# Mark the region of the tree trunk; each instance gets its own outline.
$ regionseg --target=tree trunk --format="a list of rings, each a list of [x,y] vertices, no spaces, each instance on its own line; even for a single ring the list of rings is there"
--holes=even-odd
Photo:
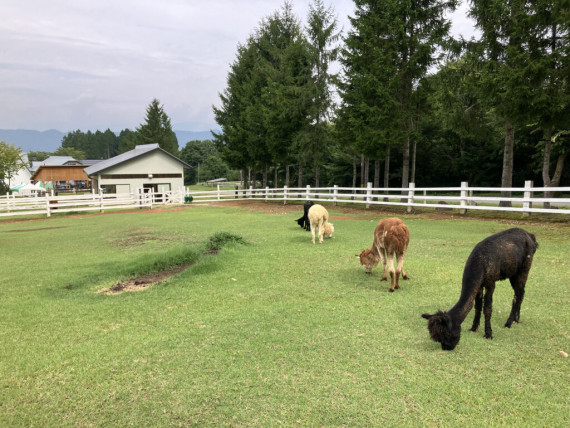
[[[365,187],[366,187],[369,181],[369,169],[370,162],[368,157],[366,157],[365,160]]]
[[[410,146],[410,140],[408,135],[405,139],[403,145],[403,156],[402,179],[402,188],[408,188],[409,182],[409,168]]]
[[[552,129],[550,126],[545,132],[545,146],[544,151],[542,171],[543,185],[545,187],[551,187],[551,182],[549,170],[550,166],[551,147],[552,139]],[[552,196],[552,192],[544,191],[544,198],[549,198]],[[550,202],[544,202],[544,208],[550,208]]]
[[[268,179],[268,169],[267,165],[265,165],[263,171],[263,179],[262,177],[263,182],[262,187],[265,188],[267,187]]]
[[[274,188],[278,188],[278,167],[275,163],[274,168]]]
[[[352,185],[353,189],[357,188],[356,187],[357,181],[357,156],[355,155],[353,155],[353,174]],[[352,193],[355,194],[356,191],[354,190],[353,191]],[[354,196],[350,198],[354,200]]]
[[[316,166],[315,171],[315,187],[320,187],[320,167],[318,166]]]
[[[360,167],[361,173],[361,187],[362,189],[365,185],[365,158],[364,154],[361,154],[361,169]]]
[[[301,188],[302,186],[302,184],[303,168],[301,164],[299,164],[298,171],[298,183],[297,187]]]
[[[415,183],[416,181],[415,175],[416,171],[416,159],[417,145],[417,141],[413,142],[412,150],[412,154],[411,173],[410,183]]]
[[[374,170],[375,168],[374,176],[374,180],[373,184],[374,188],[379,188],[380,186],[380,161],[381,160],[377,159],[374,162]],[[372,200],[376,201],[379,199],[375,196]]]
[[[285,186],[289,187],[290,179],[290,165],[286,165],[285,185]]]
[[[509,118],[505,118],[505,139],[501,185],[502,188],[508,188],[512,187],[514,160],[514,126]],[[499,206],[502,207],[511,207],[512,203],[509,201],[500,201]],[[501,191],[501,197],[511,197],[512,192],[508,191]]]
[[[390,157],[390,147],[389,144],[386,150],[385,164],[384,175],[384,188],[388,188],[389,186],[389,177]],[[387,189],[386,191],[385,189],[384,194],[388,195],[388,193]],[[389,199],[385,198],[384,200],[385,202]]]

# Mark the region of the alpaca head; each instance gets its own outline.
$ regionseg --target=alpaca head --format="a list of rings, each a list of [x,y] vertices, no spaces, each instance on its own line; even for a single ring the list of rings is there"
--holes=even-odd
[[[305,219],[306,218],[302,217],[296,220],[296,221],[300,227],[304,227],[305,223]]]
[[[371,249],[365,249],[359,255],[355,256],[358,257],[362,266],[364,266],[366,273],[369,274],[371,273],[371,270],[377,266],[379,261],[379,257],[377,253]]]
[[[423,318],[428,319],[428,330],[432,340],[441,343],[442,349],[445,350],[453,350],[459,342],[461,331],[461,324],[455,325],[450,316],[446,312],[438,311],[434,314],[422,314]]]
[[[332,237],[332,235],[334,231],[334,227],[332,223],[328,223],[327,221],[324,226],[324,235],[327,237]]]

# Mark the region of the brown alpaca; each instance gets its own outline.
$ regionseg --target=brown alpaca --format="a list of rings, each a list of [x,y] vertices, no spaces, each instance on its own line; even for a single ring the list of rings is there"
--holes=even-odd
[[[519,323],[521,305],[524,297],[526,281],[532,264],[534,254],[538,246],[534,235],[519,228],[512,228],[490,236],[476,245],[467,260],[463,274],[461,294],[458,302],[448,312],[438,311],[434,314],[422,314],[428,321],[428,330],[433,341],[441,343],[442,350],[453,350],[459,342],[461,333],[461,325],[472,308],[475,304],[475,314],[472,326],[470,330],[474,332],[478,330],[482,310],[485,318],[485,338],[492,339],[491,319],[493,294],[496,281],[508,278],[514,291],[514,295],[511,312],[504,327],[510,328],[513,322]]]
[[[402,220],[398,218],[386,218],[379,222],[374,232],[374,240],[371,248],[364,250],[357,256],[364,267],[367,274],[371,272],[372,268],[376,267],[381,259],[383,268],[382,277],[382,282],[387,280],[386,266],[388,262],[391,281],[389,291],[392,292],[396,289],[399,289],[399,276],[401,272],[403,279],[407,280],[408,277],[403,268],[405,255],[409,242],[409,230]],[[397,266],[394,270],[394,253],[397,260]]]

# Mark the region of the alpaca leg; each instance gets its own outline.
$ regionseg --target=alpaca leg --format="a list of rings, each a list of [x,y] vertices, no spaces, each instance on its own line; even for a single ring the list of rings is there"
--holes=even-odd
[[[480,320],[483,303],[483,290],[481,287],[481,289],[477,294],[475,298],[475,313],[472,326],[470,330],[471,331],[476,332],[478,329],[480,324]]]
[[[312,237],[312,243],[315,244],[315,227],[316,227],[314,223],[312,221],[310,224],[310,229]]]
[[[398,289],[400,288],[399,283],[399,276],[401,272],[402,274],[403,279],[407,279],[407,275],[405,273],[403,269],[404,257],[404,253],[400,254],[396,254],[397,261],[396,274],[396,284],[395,288]]]
[[[494,283],[488,286],[485,293],[484,300],[483,312],[485,317],[485,333],[484,337],[489,339],[493,339],[492,332],[491,324],[492,306],[493,294],[495,285]]]
[[[319,243],[323,244],[324,232],[324,219],[321,218],[319,221],[319,230],[318,234],[319,238]]]
[[[512,307],[510,315],[504,327],[510,328],[513,322],[519,323],[520,313],[520,309],[524,298],[525,290],[525,284],[528,272],[525,273],[513,278],[509,278],[514,291],[514,295],[512,303]]]
[[[398,278],[397,278],[395,269],[394,268],[394,263],[393,259],[394,257],[393,253],[388,253],[387,255],[389,270],[391,280],[390,283],[390,287],[389,291],[392,292],[394,291],[396,283],[398,282]]]
[[[402,278],[405,280],[408,280],[409,278],[405,271],[404,270],[403,266],[404,264],[405,255],[405,251],[404,251],[401,256],[401,264],[400,269],[402,274]]]
[[[387,271],[386,266],[387,268],[386,257],[385,252],[383,248],[380,248],[379,251],[380,258],[382,265],[382,276],[381,281],[387,281]]]

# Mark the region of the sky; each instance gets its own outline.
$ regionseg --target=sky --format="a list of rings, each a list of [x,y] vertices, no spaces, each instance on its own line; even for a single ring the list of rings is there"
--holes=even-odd
[[[245,43],[262,19],[274,13],[284,4],[281,0],[0,0],[0,129],[56,130],[67,132],[78,129],[84,131],[134,129],[144,122],[147,107],[155,97],[160,101],[175,130],[205,131],[217,128],[212,109],[213,105],[219,106],[219,95],[225,88],[230,65],[236,58],[238,44]],[[354,5],[353,0],[324,0],[325,6],[333,6],[345,34],[349,27],[348,15],[353,15]],[[465,17],[465,5],[452,16],[452,32],[469,37],[473,32],[473,24]],[[292,0],[294,12],[304,24],[311,0]]]

